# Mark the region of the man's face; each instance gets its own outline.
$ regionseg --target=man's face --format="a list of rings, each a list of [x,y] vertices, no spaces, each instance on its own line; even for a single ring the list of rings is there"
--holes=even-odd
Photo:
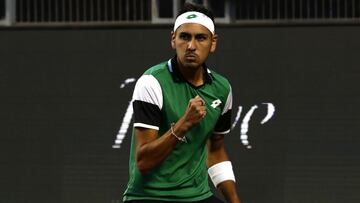
[[[182,25],[177,29],[175,33],[172,33],[172,41],[171,39],[172,48],[176,50],[178,60],[182,66],[192,68],[199,68],[205,61],[210,53],[215,51],[216,47],[217,35],[212,36],[211,32],[207,28],[202,25],[194,23],[187,23]]]

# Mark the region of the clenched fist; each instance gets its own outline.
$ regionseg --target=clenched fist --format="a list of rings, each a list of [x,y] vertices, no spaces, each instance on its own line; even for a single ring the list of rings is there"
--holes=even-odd
[[[206,115],[206,108],[204,100],[199,96],[197,95],[195,98],[191,99],[190,100],[187,108],[185,111],[183,118],[190,126],[188,127],[191,127],[200,122]]]

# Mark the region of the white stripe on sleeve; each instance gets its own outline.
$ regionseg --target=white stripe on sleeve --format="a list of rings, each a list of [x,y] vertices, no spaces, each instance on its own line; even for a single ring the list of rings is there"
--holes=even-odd
[[[223,110],[221,114],[222,115],[224,115],[228,110],[232,109],[232,101],[233,99],[232,94],[232,90],[230,85],[230,90],[228,96]]]

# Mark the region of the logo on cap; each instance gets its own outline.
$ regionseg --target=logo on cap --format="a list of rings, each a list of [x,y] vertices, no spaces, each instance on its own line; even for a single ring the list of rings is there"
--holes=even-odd
[[[196,14],[192,14],[186,17],[188,19],[196,18],[198,16]]]

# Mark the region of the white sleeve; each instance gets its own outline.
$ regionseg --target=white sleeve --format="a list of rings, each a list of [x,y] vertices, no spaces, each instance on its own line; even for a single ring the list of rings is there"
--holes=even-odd
[[[153,104],[159,107],[159,109],[162,109],[163,101],[162,89],[158,81],[154,76],[150,75],[142,75],[138,80],[135,86],[134,92],[133,94],[132,101],[141,101]]]
[[[159,83],[155,77],[151,75],[142,75],[138,80],[135,87],[132,100],[132,104],[134,112],[134,127],[150,128],[151,129],[159,130],[160,123],[162,118],[161,110],[163,105],[163,97],[161,87]]]

